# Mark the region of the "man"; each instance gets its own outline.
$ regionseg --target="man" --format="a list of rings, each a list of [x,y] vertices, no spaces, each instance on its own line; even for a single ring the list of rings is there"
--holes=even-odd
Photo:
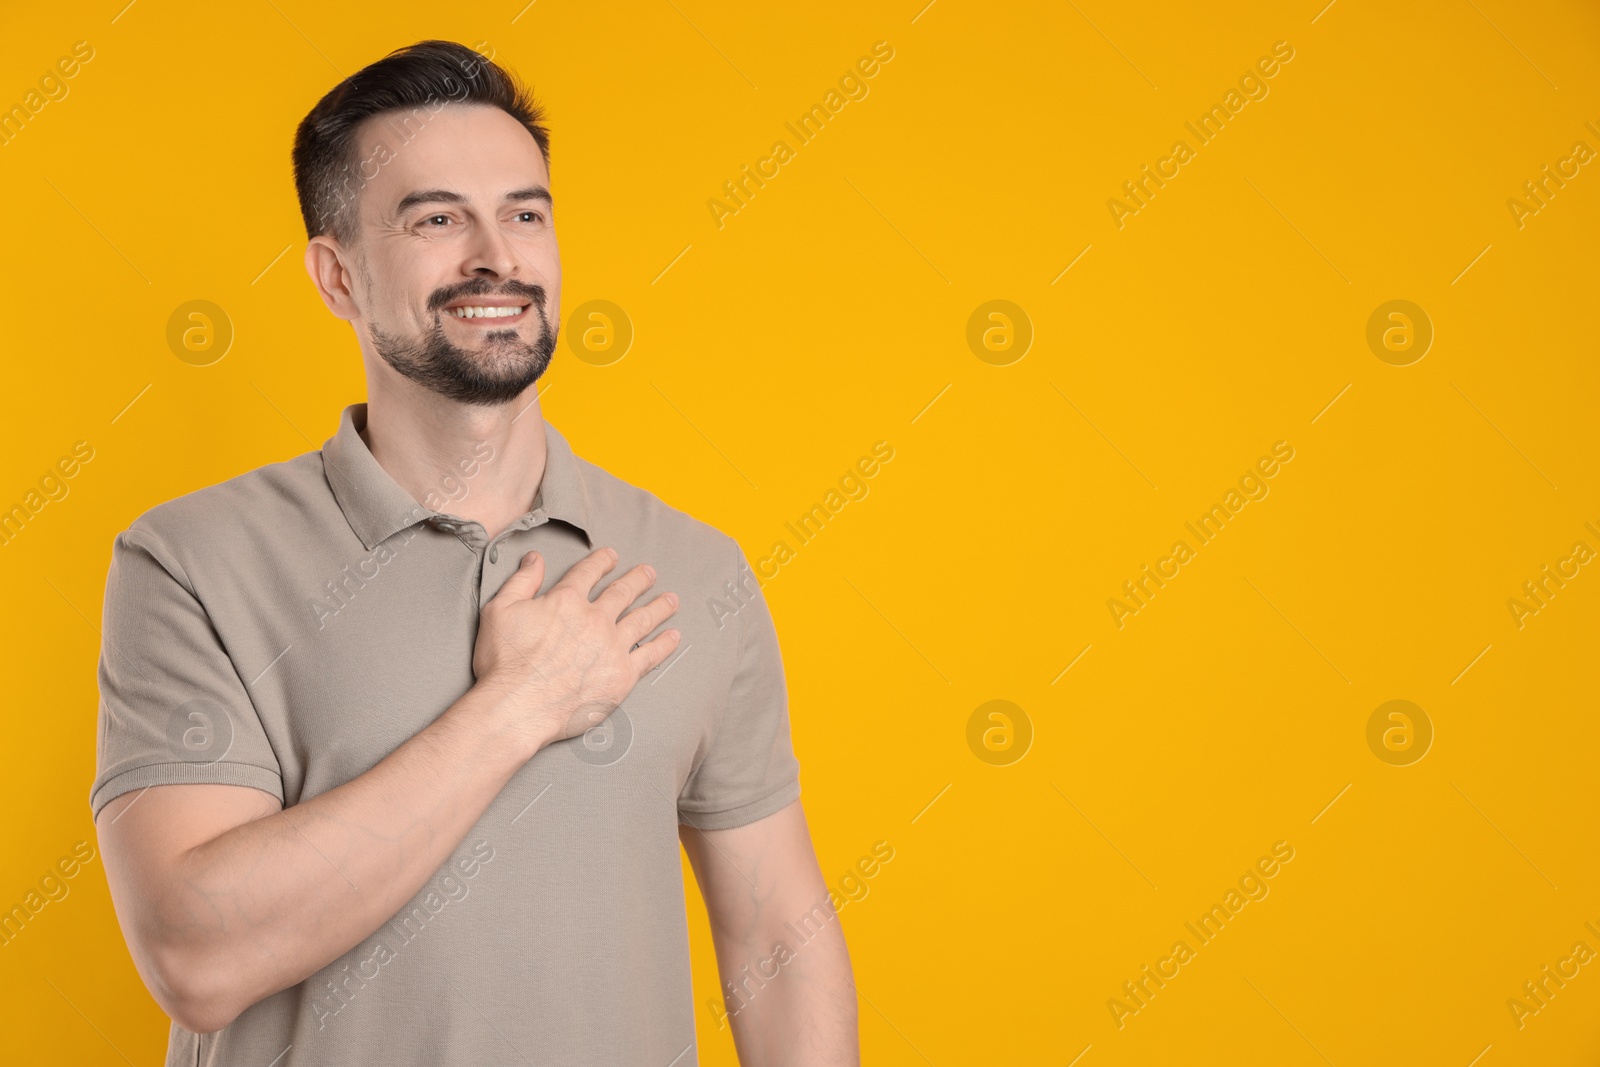
[[[707,903],[735,1043],[743,1064],[857,1064],[855,997],[847,951],[802,816],[777,635],[747,560],[734,540],[576,456],[535,402],[560,324],[560,272],[541,110],[504,70],[461,45],[431,40],[389,55],[328,92],[300,125],[292,158],[309,239],[305,266],[329,310],[353,325],[367,370],[368,402],[349,406],[326,447],[170,501],[142,515],[116,538],[106,593],[98,773],[90,794],[115,905],[135,966],[171,1018],[168,1065],[579,1064],[679,1067],[697,1062],[679,838]]]

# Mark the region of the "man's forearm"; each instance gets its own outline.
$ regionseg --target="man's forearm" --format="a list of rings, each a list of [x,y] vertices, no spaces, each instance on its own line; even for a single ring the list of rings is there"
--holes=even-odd
[[[408,901],[447,858],[515,772],[534,754],[494,728],[498,697],[477,686],[368,772],[309,800],[239,826],[183,855],[169,893],[147,918],[162,961],[157,967],[192,1023],[202,1030],[220,1029],[253,1003],[305,979],[359,943]]]
[[[718,950],[719,970],[725,983],[734,985],[734,994],[727,998],[729,1018],[741,1067],[856,1067],[860,1064],[856,992],[849,957],[839,920],[835,918],[803,942],[795,934],[796,927],[766,924],[764,930],[738,945]]]

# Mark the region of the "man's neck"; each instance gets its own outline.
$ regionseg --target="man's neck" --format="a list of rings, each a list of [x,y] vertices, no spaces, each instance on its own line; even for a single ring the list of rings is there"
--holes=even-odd
[[[546,442],[536,383],[510,404],[489,407],[456,403],[406,383],[400,389],[384,388],[369,381],[368,415],[361,436],[379,465],[420,504],[481,524],[491,539],[530,511],[546,467]]]

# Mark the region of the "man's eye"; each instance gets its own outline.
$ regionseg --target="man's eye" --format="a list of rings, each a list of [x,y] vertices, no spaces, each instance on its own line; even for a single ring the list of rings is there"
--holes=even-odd
[[[520,212],[517,217],[521,218],[526,216],[530,216],[534,219],[542,221],[544,217],[539,212],[530,210],[528,211]]]
[[[424,220],[425,225],[430,225],[437,220],[448,220],[448,216],[442,215],[438,215],[432,216]]]

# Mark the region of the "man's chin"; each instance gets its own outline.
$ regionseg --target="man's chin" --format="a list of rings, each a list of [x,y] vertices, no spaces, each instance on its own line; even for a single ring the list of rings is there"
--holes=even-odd
[[[485,332],[476,346],[470,348],[449,342],[438,330],[420,344],[398,343],[374,328],[374,341],[381,358],[396,372],[419,386],[454,402],[480,406],[504,405],[515,401],[544,374],[554,350],[554,336],[530,346],[517,329],[509,328]]]

